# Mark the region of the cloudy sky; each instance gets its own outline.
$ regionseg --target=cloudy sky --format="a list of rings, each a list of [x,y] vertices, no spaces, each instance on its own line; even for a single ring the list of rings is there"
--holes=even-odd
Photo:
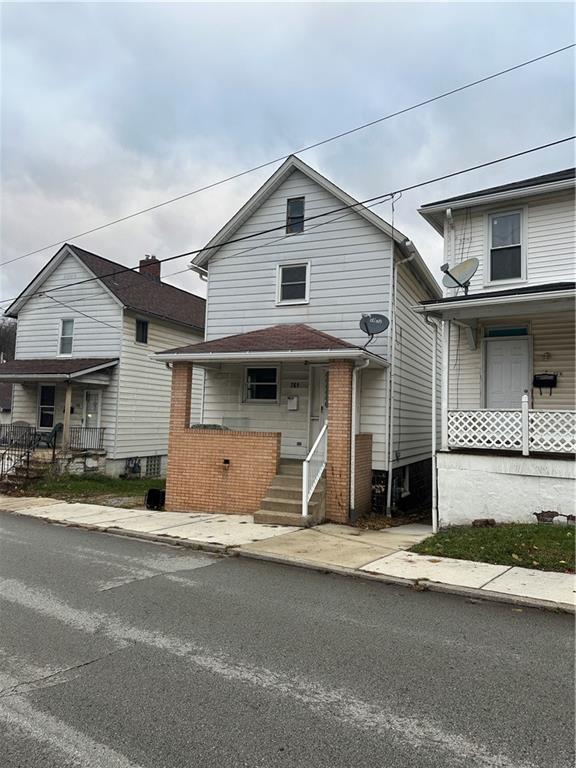
[[[1,182],[2,190],[0,262],[227,176],[470,81],[572,42],[575,12],[571,3],[209,3],[15,3],[2,6]],[[574,57],[567,52],[300,156],[360,200],[571,134],[574,127]],[[147,252],[163,257],[202,246],[271,173],[272,167],[73,242],[131,267]],[[412,238],[435,273],[441,261],[441,240],[415,211],[420,203],[573,165],[574,147],[569,144],[405,194],[396,209],[396,224]],[[49,249],[0,270],[1,298],[14,297],[57,249]],[[190,273],[167,278],[175,284],[202,292],[198,279]],[[166,265],[164,274],[186,268],[185,260]],[[389,204],[375,210],[389,219]]]

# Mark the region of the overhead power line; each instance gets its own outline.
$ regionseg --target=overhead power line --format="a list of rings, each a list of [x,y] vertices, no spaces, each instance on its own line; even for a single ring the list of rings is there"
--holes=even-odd
[[[552,147],[557,146],[576,139],[576,134],[518,152],[429,179],[425,181],[394,190],[360,201],[304,218],[305,222],[320,219],[342,211],[364,207],[368,207],[371,203],[451,178],[494,165]],[[242,242],[285,229],[285,223],[271,228],[240,237],[231,239],[211,246],[206,246],[157,260],[161,263],[164,263],[183,258],[197,255],[204,251]],[[99,280],[132,271],[138,271],[138,267],[125,267],[106,274],[64,284],[50,289],[50,294],[58,290]],[[1,304],[15,301],[19,296],[8,299],[0,300]],[[42,295],[43,291],[36,291],[30,295]]]
[[[275,164],[286,159],[291,156],[303,153],[348,136],[391,119],[479,85],[574,48],[576,44],[572,43],[515,65],[454,88],[432,97],[313,143],[293,150],[288,153],[219,180],[118,218],[84,231],[71,235],[59,240],[0,263],[1,267],[63,244],[71,240],[86,236],[147,213],[224,184]]]

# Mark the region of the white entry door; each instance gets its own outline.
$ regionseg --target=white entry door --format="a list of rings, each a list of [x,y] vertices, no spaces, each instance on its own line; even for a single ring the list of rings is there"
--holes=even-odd
[[[327,366],[313,365],[310,371],[310,417],[309,440],[308,450],[311,449],[323,426],[327,418],[328,404],[327,400],[328,388],[328,370]]]
[[[521,397],[530,386],[530,370],[529,337],[499,338],[486,338],[485,375],[485,407],[489,409],[521,409]]]
[[[98,390],[85,390],[84,396],[83,427],[100,427],[101,401],[101,392]]]

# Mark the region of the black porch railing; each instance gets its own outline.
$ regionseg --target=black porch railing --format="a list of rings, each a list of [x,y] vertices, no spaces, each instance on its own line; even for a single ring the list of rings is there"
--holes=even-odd
[[[36,445],[36,430],[32,427],[28,426],[8,425],[0,425],[0,479],[4,478],[8,475],[16,471],[18,467],[23,467],[27,470],[30,460],[30,456]]]
[[[104,434],[105,428],[73,426],[70,429],[70,450],[95,450],[99,451],[103,450]]]

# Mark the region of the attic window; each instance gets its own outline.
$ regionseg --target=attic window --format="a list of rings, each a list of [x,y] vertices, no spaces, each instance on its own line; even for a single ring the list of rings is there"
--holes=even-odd
[[[144,344],[148,344],[148,321],[144,320],[136,320],[136,333],[135,338],[136,342]]]
[[[286,234],[292,234],[304,232],[304,197],[288,198],[287,203]]]

